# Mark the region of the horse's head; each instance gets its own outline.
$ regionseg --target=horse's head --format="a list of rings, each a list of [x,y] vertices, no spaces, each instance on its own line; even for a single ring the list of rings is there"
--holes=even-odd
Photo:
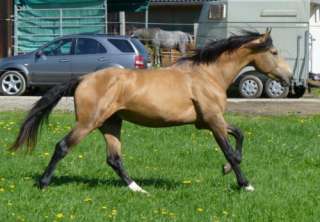
[[[195,42],[192,35],[188,33],[186,33],[187,35],[187,42],[186,49],[189,50],[194,50],[196,48],[195,43]]]
[[[274,47],[272,43],[272,39],[270,35],[272,29],[267,29],[266,33],[262,35],[257,39],[251,42],[247,43],[245,47],[252,49],[253,53],[252,52],[253,58],[252,65],[259,71],[264,74],[273,79],[278,79],[284,83],[289,84],[292,77],[292,72],[290,68],[288,63],[279,55],[278,50]]]

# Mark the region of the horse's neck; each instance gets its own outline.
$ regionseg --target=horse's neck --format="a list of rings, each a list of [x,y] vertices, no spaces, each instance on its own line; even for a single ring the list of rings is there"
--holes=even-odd
[[[215,62],[207,66],[207,72],[209,76],[209,78],[214,78],[217,82],[218,80],[220,84],[226,91],[243,68],[250,64],[250,63],[252,59],[250,55],[247,50],[238,50],[230,54],[227,54],[221,55],[219,59]]]

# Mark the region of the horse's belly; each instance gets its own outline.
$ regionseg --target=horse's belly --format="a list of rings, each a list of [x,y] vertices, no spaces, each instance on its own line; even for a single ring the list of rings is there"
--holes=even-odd
[[[194,123],[196,119],[196,115],[193,109],[189,107],[189,109],[177,114],[173,114],[172,112],[155,113],[145,112],[138,110],[122,110],[117,113],[121,118],[130,122],[141,125],[151,127],[164,127],[182,125],[192,123]]]

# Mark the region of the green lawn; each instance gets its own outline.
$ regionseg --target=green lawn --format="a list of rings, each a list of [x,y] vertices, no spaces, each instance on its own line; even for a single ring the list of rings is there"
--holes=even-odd
[[[52,185],[42,192],[32,185],[46,167],[56,142],[65,135],[68,130],[74,123],[74,115],[69,113],[53,113],[49,127],[43,131],[38,144],[34,152],[21,151],[12,154],[5,149],[13,141],[24,113],[0,113],[0,221],[6,222],[15,221],[122,221],[126,222],[137,221],[190,221],[194,222],[223,221],[319,221],[320,213],[320,116],[308,117],[289,116],[285,117],[249,117],[227,114],[228,121],[240,127],[245,135],[243,169],[256,191],[252,193],[237,190],[234,174],[222,176],[221,169],[225,159],[211,136],[207,131],[198,131],[192,126],[161,129],[153,129],[140,127],[127,123],[123,125],[122,136],[125,166],[131,176],[145,189],[150,192],[151,196],[130,192],[120,181],[111,169],[105,163],[105,145],[102,136],[97,132],[93,133],[74,149],[72,153],[61,162],[57,170]]]
[[[320,88],[312,88],[311,91],[311,95],[314,97],[320,97]]]

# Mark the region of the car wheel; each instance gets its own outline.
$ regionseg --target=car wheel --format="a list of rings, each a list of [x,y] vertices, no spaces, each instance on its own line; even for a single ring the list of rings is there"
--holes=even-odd
[[[268,79],[265,83],[264,89],[265,91],[266,96],[269,98],[284,98],[288,96],[289,90],[289,86],[282,86],[284,85],[280,82],[276,80],[270,79]]]
[[[0,83],[1,85],[0,90],[3,95],[10,96],[15,96],[22,95],[26,90],[26,80],[25,78],[20,72],[16,71],[5,71],[7,72],[3,73],[0,79]]]
[[[299,98],[303,96],[306,90],[307,89],[303,86],[294,86],[294,93],[289,93],[288,97],[291,98]]]
[[[240,80],[239,87],[238,86],[239,90],[240,96],[244,98],[257,98],[261,96],[263,89],[263,84],[261,80],[257,77],[253,75],[246,75]]]

